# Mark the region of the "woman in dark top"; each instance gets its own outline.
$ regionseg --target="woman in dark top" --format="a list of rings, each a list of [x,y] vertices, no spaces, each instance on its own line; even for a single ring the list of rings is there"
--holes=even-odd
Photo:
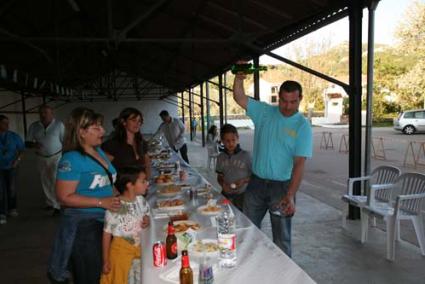
[[[140,128],[143,123],[143,117],[141,112],[134,108],[126,108],[119,114],[119,122],[112,138],[103,144],[102,148],[106,153],[108,157],[118,172],[124,167],[136,167],[144,170],[148,179],[151,174],[151,162],[147,152],[148,151],[147,144],[144,140],[140,132]]]

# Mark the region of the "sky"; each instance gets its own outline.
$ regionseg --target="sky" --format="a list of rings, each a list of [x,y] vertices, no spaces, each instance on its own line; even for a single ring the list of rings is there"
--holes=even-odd
[[[394,35],[395,30],[397,26],[402,20],[406,10],[415,0],[385,0],[381,0],[378,5],[375,14],[375,44],[380,43],[391,45],[395,45],[397,41]],[[347,17],[318,30],[295,41],[284,46],[274,50],[273,52],[285,57],[293,58],[292,51],[298,46],[315,42],[319,43],[326,39],[325,45],[332,46],[340,44],[341,42],[348,41],[349,37],[348,31],[349,27],[348,17]],[[368,18],[368,12],[365,8],[363,15],[363,30],[362,28],[363,37],[362,41],[367,44]],[[267,56],[263,56],[259,59],[261,64],[281,64],[281,62]],[[416,0],[420,2],[425,3],[425,0]]]

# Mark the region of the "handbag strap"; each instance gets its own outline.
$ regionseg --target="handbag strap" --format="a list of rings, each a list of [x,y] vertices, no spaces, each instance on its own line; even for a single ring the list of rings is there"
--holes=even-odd
[[[104,166],[101,162],[92,155],[86,152],[85,153],[86,155],[98,164],[104,169],[108,176],[111,186],[113,186],[113,177],[112,173],[108,170],[108,168]]]

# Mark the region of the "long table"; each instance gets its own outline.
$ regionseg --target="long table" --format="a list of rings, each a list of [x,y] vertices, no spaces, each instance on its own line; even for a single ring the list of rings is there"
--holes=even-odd
[[[305,284],[316,283],[300,267],[287,256],[260,230],[242,213],[233,207],[236,216],[237,254],[237,265],[232,269],[220,268],[216,265],[213,266],[214,278],[214,283],[242,283],[246,284],[253,283],[288,283]],[[173,260],[167,260],[166,267],[154,267],[152,249],[156,240],[165,242],[166,234],[165,228],[169,218],[156,219],[152,215],[150,227],[142,231],[141,241],[142,257],[141,284],[179,283],[179,271],[181,264],[180,256]],[[182,195],[187,201],[185,210],[190,213],[189,219],[197,222],[202,226],[197,234],[197,239],[217,239],[217,234],[215,225],[210,216],[201,215],[196,211],[197,207],[203,205],[207,202],[206,198],[199,197],[194,201],[188,199],[188,195]],[[179,159],[182,167],[188,174],[188,182],[194,187],[201,187],[210,183],[176,155],[172,155],[168,162],[174,162]],[[155,208],[158,197],[156,193],[157,186],[152,183],[147,198],[152,210]],[[189,255],[194,277],[194,283],[197,283],[198,267],[199,260]],[[220,199],[224,198],[218,191],[212,190],[214,199]],[[153,176],[159,174],[154,168]]]

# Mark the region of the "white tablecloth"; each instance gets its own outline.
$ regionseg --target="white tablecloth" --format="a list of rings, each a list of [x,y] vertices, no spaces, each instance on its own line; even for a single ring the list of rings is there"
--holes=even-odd
[[[229,269],[214,267],[214,283],[224,283],[228,284],[233,283],[253,284],[284,283],[304,284],[315,283],[303,270],[288,257],[262,232],[255,226],[240,212],[235,208],[233,208],[236,214],[237,254],[237,263],[236,267]],[[178,272],[180,268],[180,257],[167,263],[165,267],[159,268],[153,266],[153,256],[152,252],[153,244],[157,241],[161,241],[165,242],[166,232],[164,229],[167,223],[168,219],[156,219],[152,218],[150,227],[142,231],[141,245],[142,249],[142,258],[141,283],[145,284],[178,283]],[[188,201],[187,210],[192,212],[190,219],[198,222],[201,226],[197,237],[200,239],[205,238],[211,238],[216,239],[216,228],[212,225],[211,217],[201,215],[196,212],[196,207],[205,204],[206,200],[203,198],[198,198],[196,205],[192,201]],[[207,183],[207,181],[191,168],[185,166],[182,161],[183,168],[189,172],[189,182],[199,185]],[[150,190],[147,198],[152,208],[155,208],[156,199],[155,186],[151,186]],[[194,283],[197,283],[197,278],[198,272],[196,268],[198,260],[194,257],[190,257],[191,265],[195,279]],[[221,199],[222,195],[215,191],[214,198]],[[175,160],[178,157],[174,155],[171,160]]]

